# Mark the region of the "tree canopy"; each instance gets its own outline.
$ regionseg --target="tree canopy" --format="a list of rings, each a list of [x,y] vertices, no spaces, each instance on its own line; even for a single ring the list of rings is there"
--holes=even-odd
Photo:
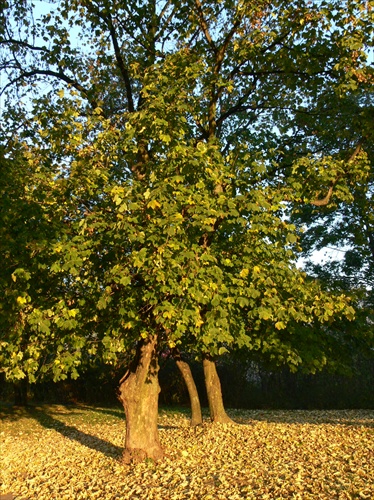
[[[357,185],[365,186],[371,169],[368,148],[343,133],[334,137],[333,128],[339,114],[349,120],[348,103],[368,94],[373,83],[373,68],[367,62],[367,50],[373,43],[373,2],[353,1],[247,1],[55,0],[38,8],[31,2],[2,2],[0,63],[3,73],[3,162],[6,174],[3,201],[6,257],[0,279],[7,305],[1,309],[2,338],[0,356],[8,378],[34,377],[51,370],[55,379],[78,375],[80,366],[96,356],[109,363],[138,346],[138,360],[145,357],[148,343],[155,351],[175,345],[199,354],[220,355],[233,346],[259,350],[294,368],[302,364],[314,371],[324,365],[330,348],[328,328],[316,327],[339,317],[352,318],[354,313],[345,294],[322,290],[318,282],[310,279],[296,266],[300,243],[299,227],[289,216],[305,204],[320,207],[350,200]],[[12,229],[12,219],[21,221],[17,230]]]

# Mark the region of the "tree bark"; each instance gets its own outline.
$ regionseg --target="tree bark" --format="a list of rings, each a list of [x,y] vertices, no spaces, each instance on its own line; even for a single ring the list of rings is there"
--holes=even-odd
[[[215,363],[211,356],[206,353],[203,357],[203,364],[204,374],[209,406],[211,421],[219,423],[234,423],[225,411],[223,402],[221,386]]]
[[[157,423],[158,415],[158,398],[160,390],[158,375],[159,368],[157,350],[157,336],[153,335],[146,340],[139,343],[136,356],[125,376],[121,379],[119,389],[119,397],[124,407],[126,418],[126,434],[125,449],[123,453],[123,463],[139,462],[147,458],[158,460],[164,457],[164,453],[159,440]]]
[[[181,373],[188,390],[190,400],[191,408],[191,426],[196,426],[202,424],[203,421],[202,416],[201,407],[198,393],[193,377],[190,367],[187,362],[183,360],[180,353],[177,349],[173,349],[173,357],[175,361],[177,366]]]

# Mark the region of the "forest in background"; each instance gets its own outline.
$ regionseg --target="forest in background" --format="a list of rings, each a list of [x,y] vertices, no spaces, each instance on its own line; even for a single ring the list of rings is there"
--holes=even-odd
[[[286,368],[271,371],[259,363],[242,360],[221,360],[217,368],[220,378],[225,405],[229,408],[258,409],[374,409],[374,359],[360,357],[350,373],[331,373],[326,370],[316,374],[292,373]],[[49,382],[34,385],[6,383],[3,377],[0,383],[0,399],[3,403],[20,405],[29,404],[85,404],[101,406],[118,406],[119,402],[116,396],[119,381],[118,372],[104,366],[92,369],[84,376],[75,381]],[[159,377],[161,389],[159,399],[161,407],[184,407],[189,411],[190,402],[187,389],[174,361],[170,358],[162,362]],[[203,408],[208,406],[202,366],[196,362],[192,362],[191,366]]]

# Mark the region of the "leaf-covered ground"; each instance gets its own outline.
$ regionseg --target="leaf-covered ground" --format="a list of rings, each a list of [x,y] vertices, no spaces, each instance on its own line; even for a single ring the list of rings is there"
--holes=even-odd
[[[31,500],[128,499],[161,500],[194,499],[198,500],[275,499],[374,499],[374,412],[367,411],[228,411],[239,425],[214,425],[207,423],[196,429],[189,428],[188,414],[181,411],[161,410],[159,420],[161,440],[169,455],[160,464],[150,461],[133,466],[124,466],[120,462],[125,425],[121,409],[83,407],[43,406],[24,410],[1,407],[1,458],[0,467],[2,478],[0,497]]]

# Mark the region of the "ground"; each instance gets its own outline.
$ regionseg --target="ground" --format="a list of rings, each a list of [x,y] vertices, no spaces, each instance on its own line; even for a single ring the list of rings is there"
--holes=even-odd
[[[167,458],[158,464],[151,461],[125,467],[120,461],[125,425],[122,409],[116,408],[96,408],[84,406],[33,406],[27,410],[1,406],[1,448],[0,467],[2,476],[0,498],[51,500],[111,499],[177,500],[292,499],[309,500],[374,499],[374,411],[257,411],[229,410],[229,414],[238,425],[212,424],[206,419],[204,425],[196,428],[189,428],[188,412],[176,409],[160,410],[159,427],[161,441],[167,452]]]

